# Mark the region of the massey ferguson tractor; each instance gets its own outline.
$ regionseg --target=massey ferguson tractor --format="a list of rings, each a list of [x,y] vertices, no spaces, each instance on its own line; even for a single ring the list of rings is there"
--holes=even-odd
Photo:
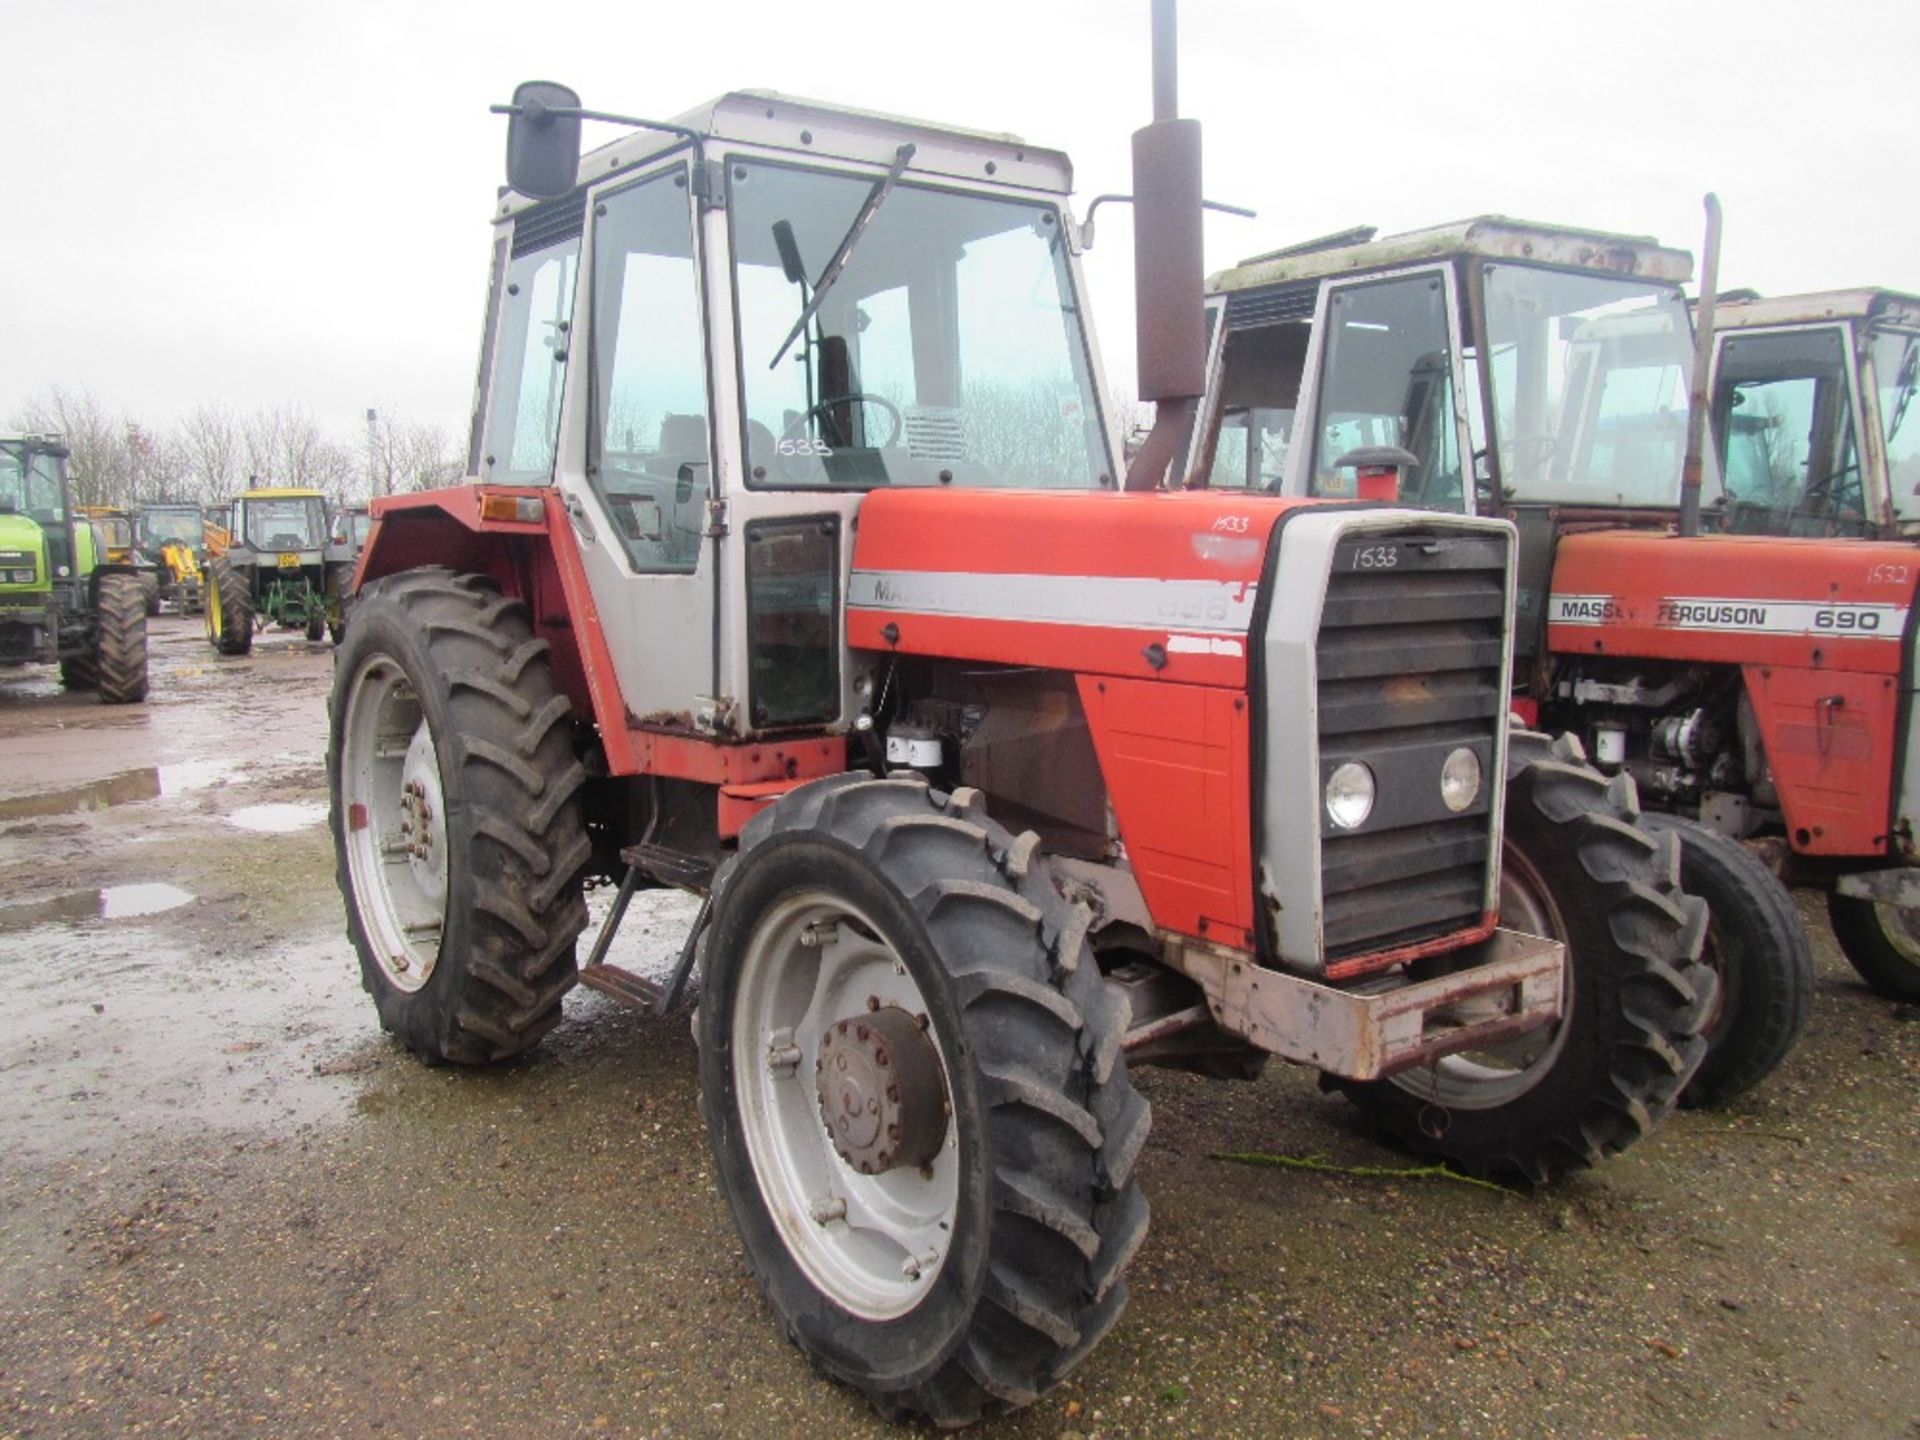
[[[1920,298],[1882,290],[1858,290],[1773,298],[1720,296],[1714,319],[1713,429],[1726,490],[1728,528],[1738,533],[1911,540],[1920,536],[1920,418],[1913,404],[1920,385]]]
[[[1920,761],[1909,745],[1911,595],[1917,571],[1910,545],[1824,540],[1831,511],[1762,495],[1706,466],[1700,525],[1681,514],[1694,344],[1682,291],[1692,259],[1645,239],[1484,219],[1388,238],[1357,231],[1256,259],[1213,278],[1213,380],[1186,481],[1208,493],[1372,497],[1512,520],[1518,530],[1517,706],[1549,727],[1575,731],[1602,771],[1626,775],[1684,836],[1683,883],[1713,907],[1706,959],[1721,972],[1723,1001],[1709,1028],[1710,1054],[1687,1093],[1691,1103],[1728,1099],[1757,1083],[1788,1053],[1803,1026],[1811,988],[1811,947],[1790,897],[1741,840],[1770,841],[1791,880],[1825,887],[1842,948],[1865,979],[1888,995],[1920,997],[1920,924],[1912,817],[1920,810]],[[1897,376],[1904,340],[1879,342]]]
[[[519,1054],[552,1028],[575,981],[661,1013],[697,989],[700,1094],[720,1182],[768,1300],[802,1351],[885,1413],[954,1425],[1031,1401],[1070,1371],[1117,1321],[1149,1215],[1136,1173],[1150,1115],[1129,1074],[1146,1062],[1247,1077],[1272,1055],[1319,1069],[1393,1133],[1469,1168],[1538,1181],[1639,1140],[1667,1113],[1698,1060],[1715,980],[1697,960],[1706,912],[1679,888],[1677,842],[1638,827],[1632,779],[1599,776],[1571,745],[1508,729],[1514,528],[1503,519],[1168,489],[1161,482],[1203,386],[1198,125],[1174,118],[1170,4],[1156,6],[1156,121],[1135,136],[1143,384],[1161,418],[1124,474],[1088,323],[1064,155],[1017,140],[740,91],[669,123],[586,113],[563,87],[532,82],[515,93],[475,403],[469,485],[378,500],[331,694],[330,812],[350,935],[382,1024],[428,1062],[488,1063]],[[631,896],[669,886],[705,897],[673,973],[652,981],[606,958]],[[590,877],[619,885],[584,967],[575,968]],[[581,157],[581,118],[621,122],[629,133]]]

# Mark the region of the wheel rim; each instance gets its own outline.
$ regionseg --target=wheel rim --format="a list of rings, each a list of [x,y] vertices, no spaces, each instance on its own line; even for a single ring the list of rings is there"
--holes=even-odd
[[[1568,948],[1562,974],[1562,1015],[1558,1021],[1504,1042],[1443,1057],[1428,1066],[1402,1072],[1391,1079],[1399,1087],[1445,1110],[1484,1110],[1504,1106],[1530,1091],[1551,1068],[1561,1052],[1570,1029],[1575,1001],[1568,926],[1536,867],[1511,846],[1503,854],[1500,909],[1502,926],[1559,941]]]
[[[743,1139],[769,1216],[795,1260],[820,1292],[858,1318],[880,1322],[906,1314],[928,1294],[950,1248],[957,1206],[960,1158],[943,1055],[928,1023],[925,999],[899,956],[868,916],[836,894],[813,889],[784,896],[762,916],[741,956],[731,1035],[731,1061]],[[931,1083],[938,1086],[937,1131],[903,1137],[909,1150],[920,1140],[933,1157],[924,1165],[896,1164],[877,1173],[861,1173],[823,1117],[822,1052],[831,1060],[870,1017],[898,1013],[915,1018],[932,1059]]]
[[[1910,964],[1920,965],[1920,909],[1873,901],[1873,907],[1878,927],[1890,946]]]
[[[416,991],[428,982],[438,961],[448,891],[448,857],[443,796],[436,747],[418,695],[400,667],[387,656],[373,656],[358,670],[348,691],[339,784],[352,899],[371,948],[388,981],[403,991]]]
[[[204,605],[209,639],[216,642],[221,638],[222,629],[220,592],[218,585],[210,585],[206,588]]]

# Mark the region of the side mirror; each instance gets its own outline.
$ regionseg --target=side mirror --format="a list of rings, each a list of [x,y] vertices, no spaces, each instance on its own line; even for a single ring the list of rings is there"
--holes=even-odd
[[[556,199],[569,193],[577,184],[581,125],[580,116],[556,111],[579,111],[581,98],[570,88],[553,82],[525,81],[516,87],[511,105],[507,145],[507,177],[510,188],[532,199]]]

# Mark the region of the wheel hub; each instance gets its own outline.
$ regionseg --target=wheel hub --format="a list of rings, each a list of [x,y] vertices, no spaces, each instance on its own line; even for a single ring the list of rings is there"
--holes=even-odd
[[[861,1017],[842,1019],[827,1028],[818,1049],[816,1083],[820,1112],[835,1150],[846,1163],[865,1175],[930,1164],[940,1151],[948,1125],[945,1085],[938,1053],[917,1019],[897,1006],[885,1006]]]

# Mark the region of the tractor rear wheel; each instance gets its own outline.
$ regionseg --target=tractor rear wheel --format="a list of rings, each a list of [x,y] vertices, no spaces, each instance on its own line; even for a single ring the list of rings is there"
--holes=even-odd
[[[248,577],[222,555],[210,559],[206,577],[205,602],[205,618],[208,640],[221,655],[244,655],[250,651],[253,635],[253,597]]]
[[[1669,1113],[1707,1050],[1701,1033],[1716,996],[1715,976],[1698,961],[1707,921],[1706,906],[1679,887],[1679,838],[1642,830],[1631,780],[1621,775],[1611,782],[1587,765],[1576,740],[1515,731],[1509,745],[1500,923],[1558,940],[1566,946],[1562,1018],[1504,1044],[1454,1055],[1376,1082],[1335,1082],[1384,1129],[1411,1149],[1440,1157],[1471,1171],[1542,1184],[1569,1170],[1589,1166],[1643,1138]]]
[[[1843,954],[1872,989],[1886,997],[1911,1003],[1920,1003],[1920,908],[1884,904],[1870,899],[1830,892],[1828,896],[1829,919]]]
[[[1707,1055],[1683,1093],[1681,1103],[1689,1108],[1717,1105],[1741,1095],[1767,1077],[1791,1051],[1803,1032],[1811,1002],[1812,961],[1810,940],[1789,891],[1755,855],[1735,839],[1677,817],[1649,814],[1641,822],[1649,830],[1674,832],[1682,841],[1681,880],[1684,890],[1706,902],[1711,914],[1701,958],[1719,977],[1719,997],[1705,1028]]]
[[[1028,835],[1016,839],[985,816],[975,791],[937,792],[918,779],[842,775],[807,785],[752,819],[717,883],[698,1021],[702,1105],[720,1177],[753,1269],[788,1334],[822,1372],[860,1391],[882,1414],[953,1426],[1030,1402],[1062,1378],[1115,1323],[1127,1298],[1124,1271],[1144,1236],[1149,1211],[1132,1174],[1151,1119],[1120,1054],[1130,1007],[1102,978],[1085,936],[1089,916],[1057,895]]]
[[[93,657],[99,699],[108,704],[138,703],[148,695],[148,650],[147,619],[143,578],[132,574],[110,574],[99,578]]]
[[[336,659],[328,754],[331,824],[348,928],[383,1026],[428,1062],[486,1063],[518,1055],[559,1022],[562,996],[576,983],[575,942],[588,921],[579,872],[590,854],[580,793],[587,777],[572,746],[570,701],[553,684],[546,640],[533,638],[525,607],[486,578],[431,567],[403,572],[370,585]]]
[[[141,588],[145,614],[150,617],[160,614],[162,587],[158,574],[148,573],[140,577]]]

